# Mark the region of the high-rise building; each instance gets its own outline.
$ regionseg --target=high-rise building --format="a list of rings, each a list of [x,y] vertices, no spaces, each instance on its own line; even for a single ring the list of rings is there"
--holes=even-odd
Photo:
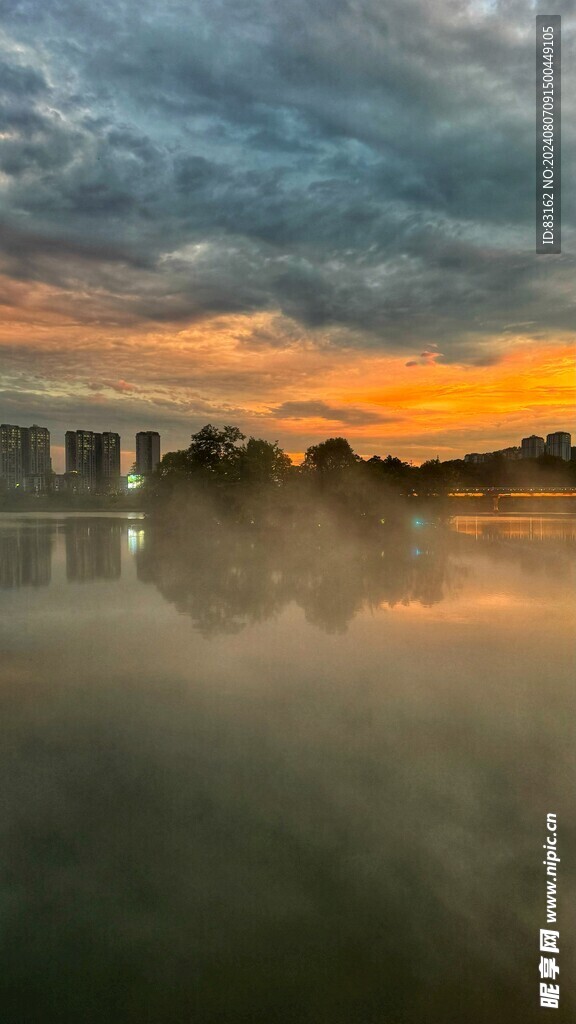
[[[545,443],[544,438],[536,435],[531,435],[521,440],[521,458],[537,458],[545,453]]]
[[[119,434],[108,431],[100,433],[87,430],[67,431],[65,437],[66,473],[77,475],[80,490],[107,490],[119,488],[120,480],[121,439]]]
[[[22,429],[18,426],[11,424],[1,424],[0,429],[0,477],[3,481],[6,488],[11,490],[22,486],[24,478]]]
[[[96,435],[96,458],[98,485],[105,489],[118,489],[120,481],[120,434],[108,431]]]
[[[547,435],[546,440],[546,454],[561,458],[566,461],[570,461],[571,457],[571,434],[563,431],[557,431]]]
[[[141,431],[136,434],[136,470],[137,474],[144,475],[154,472],[160,462],[160,434],[156,431]]]
[[[23,468],[26,488],[38,492],[45,489],[51,470],[50,443],[50,433],[48,429],[35,424],[30,427],[22,429]]]
[[[97,436],[93,431],[80,429],[75,431],[66,431],[65,438],[66,474],[77,474],[81,489],[86,490],[91,490],[96,487],[97,473]]]
[[[29,427],[22,427],[11,424],[1,424],[0,429],[0,476],[8,489],[23,487],[39,491],[44,489],[51,469],[50,448],[50,434],[47,428],[36,425]]]

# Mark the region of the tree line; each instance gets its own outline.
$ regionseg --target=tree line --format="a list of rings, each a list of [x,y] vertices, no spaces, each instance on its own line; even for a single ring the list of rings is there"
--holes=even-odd
[[[576,481],[576,463],[545,455],[535,459],[510,460],[498,455],[490,457],[483,463],[470,463],[461,459],[444,461],[434,458],[417,467],[392,455],[363,458],[355,453],[346,437],[334,437],[307,448],[302,464],[296,467],[277,443],[246,436],[236,426],[225,426],[221,429],[209,423],[191,437],[191,443],[187,449],[168,453],[163,457],[155,481],[185,478],[225,483],[247,483],[279,486],[298,476],[325,482],[346,477],[358,480],[363,476],[373,480],[383,480],[408,493],[412,491],[434,492],[441,488],[487,486],[537,485],[544,481],[569,486]]]
[[[496,455],[480,465],[458,460],[441,461],[436,457],[417,467],[393,455],[361,458],[345,437],[333,437],[307,448],[301,465],[294,465],[278,443],[244,435],[238,427],[229,425],[220,428],[208,423],[192,436],[188,448],[165,454],[155,474],[148,480],[145,493],[151,505],[160,506],[170,499],[184,497],[193,489],[196,496],[203,493],[219,501],[222,507],[262,507],[267,503],[326,502],[352,511],[377,512],[385,493],[390,500],[413,496],[424,498],[440,497],[455,488],[505,486],[576,485],[576,464],[549,456],[526,460],[508,460]]]

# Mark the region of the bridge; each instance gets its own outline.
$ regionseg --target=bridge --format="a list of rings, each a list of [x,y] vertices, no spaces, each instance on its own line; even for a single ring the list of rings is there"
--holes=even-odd
[[[576,498],[576,487],[537,487],[533,488],[519,487],[495,487],[467,488],[456,488],[447,493],[447,497],[456,499],[461,498],[480,498],[485,497],[492,498],[494,512],[498,512],[500,498],[509,497],[516,499],[535,498]]]

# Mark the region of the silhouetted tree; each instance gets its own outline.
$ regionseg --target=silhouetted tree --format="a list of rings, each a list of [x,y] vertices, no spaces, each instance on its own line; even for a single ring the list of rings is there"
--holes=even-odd
[[[241,451],[239,463],[239,468],[242,481],[260,486],[269,485],[280,485],[284,480],[292,465],[290,459],[279,446],[277,441],[273,443],[260,439],[250,437],[246,445]]]
[[[187,474],[190,470],[188,452],[185,450],[176,450],[178,451],[166,453],[162,458],[157,472],[160,477],[165,477],[172,474]]]
[[[443,463],[437,458],[423,462],[418,471],[418,487],[425,492],[440,492],[464,484],[463,468],[466,464],[461,460],[451,460]]]
[[[340,474],[344,471],[354,468],[361,462],[360,458],[352,449],[346,438],[338,437],[328,439],[320,444],[311,446],[307,449],[303,463],[304,470],[326,475]]]
[[[380,480],[395,484],[406,485],[417,472],[412,466],[398,458],[394,457],[389,454],[384,460],[379,456],[374,456],[367,460],[365,464],[373,479]]]
[[[220,430],[212,425],[208,424],[191,437],[191,443],[187,451],[189,463],[191,471],[198,469],[211,473],[217,473],[224,476],[233,476],[237,471],[241,450],[238,446],[238,442],[246,438],[237,427],[227,425]]]

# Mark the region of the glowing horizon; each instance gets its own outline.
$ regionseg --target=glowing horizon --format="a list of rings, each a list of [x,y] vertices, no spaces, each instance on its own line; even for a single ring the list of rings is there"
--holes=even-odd
[[[237,424],[245,434],[278,441],[295,463],[300,461],[307,447],[331,436],[346,436],[360,456],[391,454],[417,464],[431,457],[458,458],[471,451],[488,451],[520,443],[521,437],[571,428],[574,367],[570,344],[545,344],[522,338],[510,345],[500,361],[479,367],[443,363],[434,358],[412,366],[406,356],[342,349],[327,355],[325,347],[302,339],[287,345],[250,345],[254,327],[262,328],[262,315],[254,326],[244,316],[178,330],[139,334],[134,328],[105,344],[100,333],[84,330],[80,350],[87,368],[69,381],[43,379],[26,391],[19,394],[18,420],[40,421],[44,407],[49,415],[55,469],[62,471],[64,429],[118,430],[123,440],[123,472],[134,461],[134,435],[137,429],[159,429],[163,452],[188,446],[190,435],[207,422]],[[47,363],[54,357],[55,339],[48,334],[42,346],[35,339],[34,364]],[[76,340],[67,335],[68,351],[79,354]],[[5,328],[1,338],[3,346],[15,336]],[[138,354],[137,365],[130,366],[135,350]],[[227,400],[231,390],[237,401]]]

